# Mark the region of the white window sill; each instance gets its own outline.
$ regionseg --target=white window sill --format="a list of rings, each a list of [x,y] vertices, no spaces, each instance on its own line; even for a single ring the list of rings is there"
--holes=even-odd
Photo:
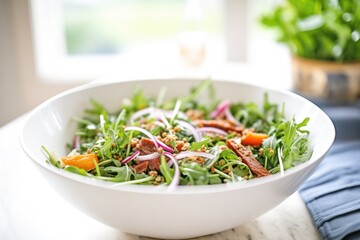
[[[246,82],[267,87],[283,89],[290,89],[292,88],[290,67],[282,65],[276,68],[273,66],[267,65],[269,66],[247,63],[227,63],[223,64],[220,64],[215,67],[209,67],[205,66],[197,69],[192,69],[169,64],[162,66],[161,65],[144,67],[140,69],[115,69],[102,77],[95,80],[91,83],[106,83],[120,81],[139,79],[162,79],[167,78],[171,79],[192,78],[209,78],[221,80],[226,80]]]

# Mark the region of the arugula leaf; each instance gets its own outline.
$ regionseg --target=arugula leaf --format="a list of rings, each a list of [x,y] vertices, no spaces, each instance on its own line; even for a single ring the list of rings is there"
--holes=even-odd
[[[190,93],[187,97],[182,99],[182,103],[185,104],[186,102],[190,102],[195,100],[195,99],[199,97],[199,95],[207,89],[212,85],[212,81],[209,79],[205,80],[204,80],[196,87],[191,89]],[[210,95],[214,94],[214,93],[211,89],[210,91]]]
[[[285,122],[284,127],[284,134],[282,138],[281,137],[282,146],[281,148],[283,165],[285,170],[293,166],[294,162],[301,161],[305,158],[309,159],[313,151],[307,146],[309,145],[307,137],[306,131],[301,130],[302,127],[306,126],[309,121],[309,118],[305,118],[301,123],[297,124],[294,118],[292,120]]]
[[[202,141],[197,142],[193,142],[190,147],[189,150],[194,151],[198,150],[204,146],[207,147],[207,145],[211,142],[211,138],[206,136],[206,137],[201,140]]]
[[[307,130],[303,130],[300,128],[306,127],[308,123],[310,120],[310,118],[308,117],[306,118],[302,121],[303,122],[297,124],[297,131],[301,132],[302,133],[307,133],[308,135],[309,131]]]
[[[124,109],[121,111],[120,112],[115,122],[114,126],[114,130],[116,133],[119,129],[119,126],[127,124],[126,123],[126,109]]]
[[[261,152],[257,152],[257,157],[260,163],[273,174],[281,170],[281,166],[283,166],[283,171],[311,158],[312,151],[308,137],[309,131],[302,129],[306,127],[310,119],[306,118],[302,121],[300,123],[296,123],[294,117],[292,119],[288,121],[284,120],[276,125],[275,125],[269,138],[265,139],[262,144]]]
[[[240,162],[235,165],[235,168],[232,169],[233,174],[234,174],[241,177],[242,178],[246,177],[248,178],[252,178],[253,176],[248,166],[245,164],[241,162]]]
[[[85,109],[85,111],[86,113],[91,115],[98,116],[101,114],[107,115],[107,111],[108,112],[106,108],[101,104],[95,100],[94,99],[90,99],[90,103],[91,103],[93,108],[89,109]]]
[[[291,151],[294,157],[293,165],[297,165],[297,164],[301,163],[310,159],[313,152],[313,150],[311,146],[310,145],[310,141],[308,140],[307,135],[303,134],[304,135],[300,135],[293,144],[291,148]]]
[[[65,166],[64,169],[66,171],[77,174],[84,176],[88,176],[87,172],[84,169],[76,167],[77,166],[73,166],[67,165],[69,166]]]
[[[148,104],[148,102],[144,95],[142,90],[140,89],[138,89],[136,93],[134,95],[132,99],[133,106],[135,110],[139,110],[145,108]]]
[[[209,184],[213,185],[216,184],[221,184],[222,182],[221,178],[217,175],[213,174],[211,175],[209,175]]]
[[[281,122],[284,118],[284,112],[283,107],[281,112],[279,113],[278,104],[272,103],[269,100],[267,93],[264,94],[263,108],[261,109],[254,103],[250,102],[245,104],[243,103],[232,104],[230,109],[233,114],[245,127],[250,128],[254,128],[256,132],[271,133],[273,130],[274,124]]]
[[[58,168],[60,168],[60,161],[52,154],[43,146],[41,146],[41,148],[47,157],[47,161],[52,165]]]
[[[174,173],[173,175],[172,170],[172,168],[171,170],[169,166],[168,166],[164,155],[162,155],[161,158],[160,171],[164,177],[166,181],[167,184],[170,184],[173,178]]]
[[[196,162],[185,162],[181,165],[180,169],[183,174],[189,178],[189,182],[193,185],[205,185],[209,183],[209,173],[207,169],[207,168],[200,166],[200,164]]]
[[[130,181],[133,174],[131,170],[128,166],[124,165],[126,166],[120,167],[110,166],[105,168],[104,170],[108,172],[116,173],[117,174],[113,177],[96,177],[96,178],[114,182],[123,182]]]
[[[237,155],[230,149],[226,149],[222,151],[221,152],[219,155],[219,159],[225,159],[227,161],[238,161],[239,159]]]

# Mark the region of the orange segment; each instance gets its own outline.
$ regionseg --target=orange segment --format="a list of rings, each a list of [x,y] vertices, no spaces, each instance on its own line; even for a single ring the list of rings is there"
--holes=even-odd
[[[241,142],[244,145],[258,146],[261,145],[263,140],[267,138],[268,138],[268,136],[267,134],[259,133],[249,132],[249,133],[242,137]]]
[[[93,153],[91,154],[77,155],[64,157],[61,159],[64,164],[67,165],[75,166],[76,167],[81,168],[87,171],[91,170],[95,168],[95,162],[98,163],[98,158],[96,154]]]

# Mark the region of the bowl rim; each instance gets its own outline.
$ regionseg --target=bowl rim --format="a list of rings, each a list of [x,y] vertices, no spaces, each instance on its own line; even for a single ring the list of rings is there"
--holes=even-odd
[[[25,120],[21,129],[19,139],[20,144],[23,150],[35,165],[51,173],[68,180],[94,187],[125,192],[129,192],[147,194],[164,194],[168,195],[189,194],[206,194],[234,190],[243,189],[280,180],[288,177],[317,162],[322,160],[333,144],[335,140],[336,131],[332,121],[327,114],[316,105],[302,96],[285,89],[279,89],[269,86],[264,86],[254,83],[236,80],[212,79],[213,82],[233,83],[252,87],[259,88],[264,91],[270,91],[279,93],[304,102],[308,104],[322,114],[327,123],[330,127],[329,136],[329,144],[318,152],[316,159],[313,155],[309,160],[291,168],[286,170],[283,174],[277,173],[272,175],[240,182],[211,185],[189,186],[178,186],[175,191],[168,191],[167,186],[140,185],[130,184],[121,184],[105,181],[95,179],[68,172],[46,163],[45,159],[41,162],[27,145],[25,141],[25,129],[29,120],[39,111],[47,106],[54,101],[65,96],[90,89],[106,86],[116,85],[126,83],[139,83],[145,81],[159,81],[163,80],[180,81],[188,81],[199,82],[205,78],[158,78],[132,79],[107,82],[92,82],[69,89],[54,96],[44,101],[25,116]]]

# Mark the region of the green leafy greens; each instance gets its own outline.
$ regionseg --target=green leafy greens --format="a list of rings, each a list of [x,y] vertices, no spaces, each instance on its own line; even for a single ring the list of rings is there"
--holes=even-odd
[[[84,117],[73,117],[73,121],[78,124],[73,143],[67,145],[69,154],[65,157],[71,161],[65,165],[64,159],[58,159],[44,147],[42,148],[47,158],[47,162],[51,165],[69,172],[96,179],[112,182],[118,185],[123,184],[167,185],[177,180],[179,185],[204,185],[243,181],[258,177],[254,172],[235,151],[228,147],[227,141],[235,139],[242,143],[248,132],[260,133],[267,136],[260,144],[248,144],[245,148],[250,150],[251,156],[260,163],[263,168],[271,173],[282,172],[311,158],[312,150],[308,137],[309,133],[305,128],[310,119],[306,118],[299,122],[294,119],[286,120],[284,114],[284,106],[269,102],[269,97],[266,93],[261,107],[251,102],[233,102],[226,106],[229,112],[225,114],[225,109],[218,108],[221,104],[216,98],[213,83],[209,80],[205,80],[191,90],[189,96],[165,101],[165,89],[161,90],[157,98],[149,98],[138,88],[132,98],[124,100],[118,112],[110,113],[103,105],[92,99],[90,100],[92,107],[85,110]],[[206,91],[211,101],[207,103],[201,103],[196,99]],[[173,165],[169,159],[169,153],[176,161],[181,174],[177,175]],[[197,131],[203,127],[207,127],[210,131]],[[228,119],[228,114],[232,115],[234,119]],[[148,132],[153,138],[143,132]],[[126,128],[132,126],[131,131]]]
[[[335,61],[360,61],[360,0],[355,0],[351,1],[345,0],[337,0],[333,1],[327,0],[285,0],[282,5],[278,5],[270,13],[266,14],[262,17],[261,21],[265,26],[276,29],[279,32],[278,41],[286,44],[294,55],[305,58]]]

